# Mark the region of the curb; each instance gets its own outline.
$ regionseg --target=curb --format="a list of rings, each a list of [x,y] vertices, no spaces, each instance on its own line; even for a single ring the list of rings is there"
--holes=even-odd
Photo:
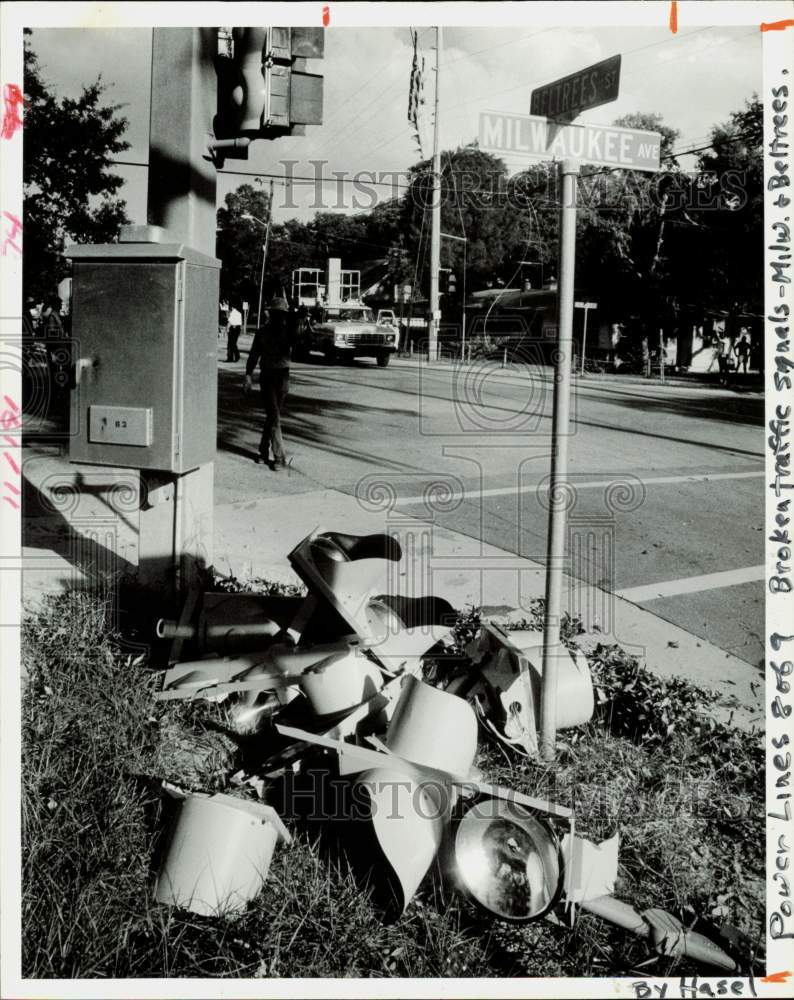
[[[721,385],[717,375],[713,378],[698,375],[688,376],[675,375],[662,381],[657,377],[646,378],[638,375],[621,375],[617,373],[605,373],[601,374],[589,373],[583,376],[572,372],[574,388],[580,384],[593,389],[600,383],[649,386],[655,388],[698,388],[726,391],[764,393],[763,376],[751,375],[752,382]],[[440,371],[449,371],[476,368],[478,363],[474,362],[462,362],[456,359],[443,362],[428,362],[421,358],[395,357],[391,360],[394,366],[425,368]],[[507,377],[522,378],[522,370],[509,366],[503,367],[496,358],[492,360],[493,368]],[[543,366],[548,368],[548,379],[552,380],[552,372],[550,366]]]

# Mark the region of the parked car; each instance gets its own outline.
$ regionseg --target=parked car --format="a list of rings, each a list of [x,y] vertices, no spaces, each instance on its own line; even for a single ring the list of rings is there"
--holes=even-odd
[[[363,357],[373,357],[381,368],[387,366],[391,356],[397,349],[398,333],[397,328],[385,322],[376,320],[372,310],[363,304],[346,302],[336,306],[318,306],[311,312],[298,341],[296,355],[306,357],[318,351],[329,365],[339,361]]]

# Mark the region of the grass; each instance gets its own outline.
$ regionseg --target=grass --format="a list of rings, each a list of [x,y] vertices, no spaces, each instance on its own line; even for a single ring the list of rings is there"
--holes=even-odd
[[[230,791],[229,777],[243,762],[238,744],[222,731],[223,706],[152,702],[159,677],[138,653],[131,653],[111,624],[111,606],[76,592],[50,601],[23,622],[23,660],[27,673],[22,713],[23,835],[23,975],[35,977],[312,977],[629,975],[638,973],[652,975],[704,973],[690,962],[654,957],[644,943],[582,912],[571,929],[546,922],[513,926],[478,911],[437,872],[427,878],[399,921],[385,921],[320,828],[291,820],[294,843],[276,852],[264,890],[236,919],[205,918],[152,903],[151,889],[163,815],[159,779],[166,778],[194,788]],[[666,681],[646,673],[617,647],[598,647],[589,659],[600,697],[597,717],[586,726],[562,733],[554,769],[521,759],[483,738],[477,763],[492,780],[575,807],[578,831],[597,839],[621,833],[618,895],[640,908],[660,905],[691,926],[698,917],[733,925],[754,944],[763,937],[763,756],[759,737],[709,721],[710,694],[681,681]],[[476,628],[476,614],[467,613],[458,622],[459,643]],[[567,622],[565,641],[576,642],[577,623]],[[537,607],[524,625],[536,628],[543,608]]]

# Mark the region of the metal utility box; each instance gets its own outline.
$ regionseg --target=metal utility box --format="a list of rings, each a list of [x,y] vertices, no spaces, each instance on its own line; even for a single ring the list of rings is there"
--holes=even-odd
[[[66,250],[73,263],[72,333],[75,346],[76,382],[71,401],[70,461],[83,463],[183,473],[215,459],[217,410],[217,321],[220,262],[178,243],[141,243],[74,246]]]

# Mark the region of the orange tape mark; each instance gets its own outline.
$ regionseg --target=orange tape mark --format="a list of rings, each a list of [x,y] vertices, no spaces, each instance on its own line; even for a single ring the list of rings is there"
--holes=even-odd
[[[791,971],[781,971],[783,972],[773,973],[761,978],[761,981],[767,983],[785,983],[791,975]],[[794,22],[788,22],[793,24]]]
[[[322,12],[322,21],[324,26],[328,26],[330,22],[330,10],[329,5],[324,5]]]
[[[677,4],[676,0],[671,0],[671,5],[669,19],[669,27],[672,33],[677,33],[678,27],[678,19]]]
[[[776,31],[785,30],[786,28],[794,26],[794,19],[788,19],[780,21],[760,24],[760,29],[762,32],[769,31]]]

